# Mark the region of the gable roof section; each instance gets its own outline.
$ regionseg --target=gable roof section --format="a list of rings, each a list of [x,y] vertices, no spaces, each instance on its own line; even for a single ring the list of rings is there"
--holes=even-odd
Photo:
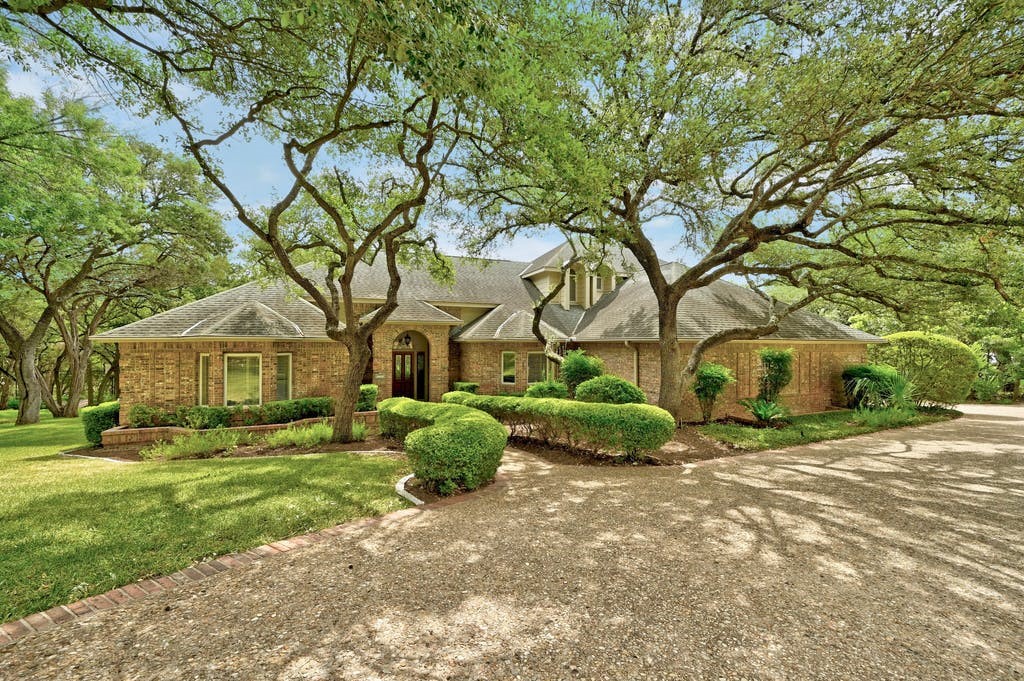
[[[698,340],[710,334],[732,328],[759,325],[767,322],[766,302],[754,291],[728,282],[719,280],[705,287],[688,292],[680,302],[678,309],[677,333],[680,340]],[[645,275],[639,272],[613,295],[604,297],[587,311],[573,336],[579,341],[624,340],[658,340],[658,310],[657,301]],[[778,340],[813,341],[882,342],[880,338],[803,310],[798,310],[782,320],[778,331],[764,338]]]
[[[388,318],[388,322],[408,322],[438,324],[457,325],[462,324],[461,319],[441,310],[435,306],[423,301],[407,299],[399,301],[398,306]],[[380,308],[378,308],[362,316],[364,320],[372,318]]]

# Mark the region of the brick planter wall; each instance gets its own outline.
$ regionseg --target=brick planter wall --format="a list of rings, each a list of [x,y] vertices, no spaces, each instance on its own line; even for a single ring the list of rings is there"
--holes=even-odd
[[[107,447],[148,444],[162,440],[168,441],[180,436],[193,434],[199,431],[183,427],[167,426],[144,428],[133,428],[125,426],[118,426],[102,432],[102,446]],[[244,431],[254,434],[266,433],[284,429],[293,426],[307,425],[321,422],[323,418],[310,418],[283,424],[273,424],[231,427],[225,429],[232,431]],[[375,433],[379,431],[378,411],[358,412],[354,415],[354,421],[366,425],[370,432]]]

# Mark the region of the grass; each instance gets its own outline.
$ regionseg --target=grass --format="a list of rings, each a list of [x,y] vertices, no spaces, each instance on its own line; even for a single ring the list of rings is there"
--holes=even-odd
[[[145,577],[170,573],[203,559],[362,517],[382,514],[407,505],[394,494],[393,483],[408,470],[403,460],[338,453],[285,457],[220,459],[126,464],[55,456],[59,451],[86,445],[80,419],[52,419],[46,414],[38,425],[14,427],[15,411],[0,411],[0,622],[105,591]]]
[[[827,440],[831,440],[898,427],[929,424],[954,418],[959,413],[947,410],[932,410],[908,414],[897,418],[886,415],[876,415],[866,418],[853,411],[839,411],[791,417],[791,424],[782,428],[762,428],[730,423],[715,423],[697,427],[702,434],[713,439],[730,444],[742,449],[754,451],[788,447]]]

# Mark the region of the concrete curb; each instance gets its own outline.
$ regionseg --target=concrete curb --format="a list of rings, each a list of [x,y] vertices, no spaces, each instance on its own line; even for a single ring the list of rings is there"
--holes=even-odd
[[[409,474],[400,479],[395,485],[396,492],[403,498],[409,501],[417,506],[421,506],[425,504],[425,502],[410,493],[405,489],[405,485],[410,479],[414,478],[414,474]]]

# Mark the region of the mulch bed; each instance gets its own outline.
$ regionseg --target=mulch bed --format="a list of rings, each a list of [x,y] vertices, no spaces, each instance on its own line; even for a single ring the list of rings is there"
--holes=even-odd
[[[404,455],[401,445],[392,439],[377,435],[368,435],[364,441],[347,443],[325,443],[311,447],[287,447],[269,448],[261,444],[239,446],[229,455],[220,455],[212,458],[241,458],[313,454],[343,452],[365,452],[369,451],[392,452],[396,457]],[[115,459],[123,461],[136,462],[144,461],[138,452],[150,445],[130,445],[114,448],[97,448],[85,447],[65,452],[70,455],[83,456],[101,459]]]
[[[442,499],[449,498],[440,495],[426,488],[421,481],[414,477],[409,480],[405,483],[405,490],[412,495],[426,503],[436,502]]]

